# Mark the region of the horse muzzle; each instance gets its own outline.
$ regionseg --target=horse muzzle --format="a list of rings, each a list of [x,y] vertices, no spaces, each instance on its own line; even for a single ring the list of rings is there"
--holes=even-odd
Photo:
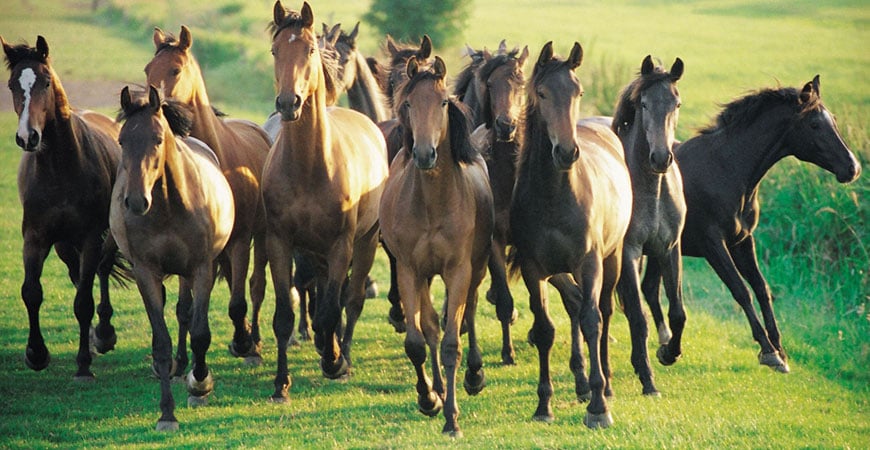
[[[21,135],[17,133],[15,137],[16,144],[20,147],[25,151],[32,152],[38,150],[41,143],[41,137],[39,132],[34,129],[30,129],[26,141]]]
[[[139,216],[144,216],[150,209],[150,200],[146,196],[140,195],[127,195],[124,200],[124,204],[127,210],[133,214]]]
[[[429,170],[435,167],[437,159],[437,154],[434,147],[430,147],[424,148],[415,146],[412,151],[412,157],[415,167],[421,170]]]
[[[856,159],[850,167],[848,171],[844,171],[840,173],[836,174],[838,182],[843,184],[850,183],[854,181],[860,176],[862,169],[860,164]]]
[[[569,170],[574,163],[579,159],[579,146],[575,143],[572,149],[567,149],[559,145],[553,147],[552,154],[554,164],[558,170]]]
[[[275,106],[277,112],[280,113],[282,121],[294,121],[299,118],[302,104],[302,98],[298,95],[280,95],[276,97]]]
[[[503,142],[510,142],[515,139],[517,124],[516,120],[507,119],[503,117],[498,117],[494,124],[494,128],[496,140]]]
[[[650,167],[653,172],[658,174],[662,174],[667,172],[674,160],[672,151],[665,151],[651,152],[649,158]]]

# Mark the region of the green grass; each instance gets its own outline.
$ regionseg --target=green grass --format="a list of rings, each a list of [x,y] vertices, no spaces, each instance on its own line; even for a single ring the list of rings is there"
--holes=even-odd
[[[493,308],[484,302],[478,309],[488,386],[480,396],[458,395],[465,438],[453,443],[439,436],[443,418],[429,419],[416,412],[413,371],[403,351],[402,340],[385,322],[387,303],[382,297],[368,302],[355,336],[355,375],[345,384],[322,379],[310,344],[292,351],[289,368],[294,382],[289,406],[269,405],[276,354],[270,325],[274,295],[269,290],[264,309],[264,366],[252,369],[231,358],[225,351],[231,328],[226,312],[228,296],[225,284],[215,287],[211,312],[213,341],[209,357],[218,388],[208,408],[186,408],[184,387],[173,385],[182,430],[175,434],[156,434],[159,388],[150,375],[150,330],[136,289],[113,289],[118,349],[95,360],[96,383],[72,383],[77,336],[72,310],[73,291],[56,256],[50,255],[44,276],[43,331],[54,359],[50,367],[39,374],[26,369],[22,360],[27,333],[26,313],[18,291],[22,280],[20,218],[14,171],[21,153],[11,139],[16,117],[8,108],[0,112],[0,188],[0,300],[7,308],[0,320],[0,448],[152,447],[344,447],[585,448],[870,447],[870,288],[868,284],[868,175],[849,186],[838,185],[830,174],[789,159],[774,169],[762,186],[763,216],[758,233],[762,268],[777,299],[776,307],[792,369],[791,375],[779,375],[755,363],[757,348],[737,303],[702,260],[685,259],[684,290],[689,314],[682,361],[671,367],[654,366],[662,399],[643,398],[629,362],[630,341],[624,317],[614,316],[612,358],[616,399],[610,404],[616,423],[611,429],[592,432],[581,426],[585,408],[572,399],[566,317],[556,297],[551,308],[558,327],[553,359],[555,423],[546,425],[530,421],[536,402],[537,352],[522,341],[532,321],[522,283],[512,285],[521,315],[514,329],[518,366],[499,365],[499,332]],[[586,88],[587,112],[603,111],[646,54],[658,55],[667,65],[678,55],[687,63],[680,85],[683,101],[679,136],[684,140],[718,111],[717,105],[752,89],[776,84],[799,85],[821,72],[823,98],[837,117],[845,138],[867,168],[870,152],[868,52],[870,9],[857,1],[795,2],[715,1],[584,3],[477,0],[465,39],[470,45],[494,48],[503,37],[510,45],[528,43],[534,59],[545,40],[555,40],[557,52],[565,54],[574,40],[582,42],[587,53],[579,74]],[[142,69],[153,54],[152,26],[176,33],[182,23],[191,26],[214,103],[231,114],[261,121],[272,105],[272,69],[265,26],[271,16],[272,0],[190,0],[185,3],[126,0],[92,14],[88,2],[29,0],[8,5],[0,19],[0,32],[7,41],[33,40],[42,33],[50,43],[55,67],[63,79],[144,82]],[[316,20],[353,25],[368,2],[313,1]],[[365,53],[378,55],[379,40],[363,23],[360,42]],[[457,49],[437,49],[454,75],[464,63]],[[388,278],[383,254],[379,254],[373,274],[385,292]],[[174,331],[173,303],[166,316]]]

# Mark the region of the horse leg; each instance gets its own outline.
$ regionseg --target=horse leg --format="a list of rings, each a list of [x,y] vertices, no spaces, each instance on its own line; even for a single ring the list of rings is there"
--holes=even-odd
[[[250,332],[251,327],[247,320],[246,282],[251,250],[250,245],[250,238],[238,238],[232,240],[225,248],[225,257],[228,263],[229,273],[227,274],[230,290],[230,299],[228,309],[229,316],[234,326],[233,339],[229,345],[230,353],[234,356],[244,358],[246,364],[258,366],[263,362],[260,353],[261,348],[254,342]]]
[[[635,372],[639,378],[642,385],[642,394],[657,396],[659,393],[654,384],[647,349],[648,328],[646,319],[643,313],[640,296],[639,275],[639,268],[642,255],[642,250],[640,246],[632,246],[626,245],[623,249],[623,264],[616,288],[622,303],[625,314],[629,324],[632,343],[631,361]],[[607,340],[606,336],[601,343]],[[601,305],[603,311],[605,305]]]
[[[88,237],[83,244],[79,262],[80,272],[74,303],[75,316],[79,325],[79,348],[76,358],[78,369],[75,376],[75,380],[93,380],[94,376],[90,369],[92,358],[90,347],[91,324],[93,319],[95,310],[93,294],[93,288],[94,280],[101,256],[101,245],[102,239],[99,233]]]
[[[80,253],[72,244],[65,242],[57,242],[54,246],[55,252],[57,255],[66,266],[68,271],[68,277],[74,286],[78,286],[80,278]]]
[[[475,395],[481,392],[484,388],[486,384],[485,376],[483,370],[483,363],[482,354],[479,345],[476,330],[476,313],[478,301],[477,289],[486,273],[484,268],[480,274],[471,284],[466,302],[464,317],[464,322],[467,326],[469,351],[466,360],[467,368],[463,385],[466,392],[470,395]]]
[[[192,288],[188,280],[179,276],[178,283],[178,299],[176,305],[176,318],[178,325],[177,349],[170,373],[171,378],[183,377],[189,362],[187,347],[187,343],[191,322],[193,299]],[[162,287],[162,300],[165,306],[166,300],[166,292],[165,287]],[[156,372],[156,365],[153,370]]]
[[[161,392],[160,405],[161,414],[156,427],[157,431],[173,431],[179,428],[178,422],[174,414],[175,404],[170,385],[172,358],[171,339],[163,316],[165,292],[159,275],[150,272],[141,265],[137,266],[134,265],[133,270],[137,286],[141,295],[152,330],[152,352],[154,368],[159,379]]]
[[[346,278],[352,251],[352,236],[345,236],[339,238],[330,250],[327,257],[328,275],[323,292],[318,291],[317,307],[313,324],[313,330],[318,335],[323,346],[320,363],[322,375],[330,379],[336,379],[344,377],[348,374],[348,361],[342,352],[337,332],[341,321],[342,311],[341,307],[342,287]]]
[[[266,283],[266,273],[265,269],[267,264],[265,241],[265,233],[261,232],[255,232],[253,239],[253,267],[249,281],[249,286],[252,310],[251,327],[251,340],[258,349],[262,349],[262,342],[260,330],[260,312],[265,297]]]
[[[373,264],[378,242],[379,227],[375,226],[365,235],[357,239],[354,243],[353,257],[351,263],[351,274],[346,288],[343,293],[346,299],[345,309],[346,317],[346,325],[344,329],[342,341],[342,351],[348,363],[352,367],[351,351],[354,329],[363,309],[366,296],[366,280]]]
[[[571,321],[571,354],[569,362],[569,366],[575,380],[575,394],[579,402],[588,402],[591,398],[591,391],[585,371],[584,359],[581,351],[582,339],[580,325],[580,312],[583,299],[579,289],[568,274],[559,274],[550,278],[549,282],[558,290],[564,306]]]
[[[652,315],[656,328],[660,345],[666,345],[672,337],[672,333],[668,325],[664,320],[660,300],[660,286],[662,282],[662,272],[661,265],[657,258],[647,258],[646,272],[641,283],[641,290]]]
[[[538,398],[538,404],[532,419],[549,423],[553,421],[554,417],[550,403],[553,392],[553,385],[550,377],[549,362],[550,351],[554,342],[555,328],[548,312],[547,294],[542,281],[544,277],[540,270],[532,269],[527,263],[521,270],[523,279],[529,293],[529,301],[530,309],[534,316],[534,321],[530,333],[533,337],[533,341],[538,350],[539,362],[539,378],[537,390]]]
[[[734,247],[732,253],[736,265],[740,273],[747,281],[756,295],[765,324],[767,335],[774,348],[778,351],[783,363],[775,367],[776,370],[786,374],[790,371],[787,362],[787,356],[781,344],[781,338],[773,308],[773,298],[768,285],[758,265],[754,238],[751,236]]]
[[[275,308],[272,325],[277,345],[277,356],[276,375],[274,381],[275,391],[270,398],[271,402],[284,403],[289,401],[288,389],[292,385],[287,363],[287,347],[295,319],[292,307],[290,290],[291,286],[292,257],[293,253],[290,245],[282,234],[274,232],[268,232],[266,245],[268,257],[275,294]]]
[[[605,428],[611,425],[613,421],[604,396],[604,389],[605,381],[602,369],[600,349],[602,339],[608,338],[602,334],[602,315],[598,304],[602,288],[602,262],[598,255],[592,254],[587,259],[573,275],[580,285],[583,301],[580,313],[581,330],[586,341],[589,353],[590,367],[589,382],[592,394],[590,402],[587,406],[587,413],[584,419],[584,424],[590,428]]]
[[[110,300],[109,286],[110,282],[110,278],[116,262],[118,247],[113,235],[110,231],[102,245],[101,259],[97,269],[97,274],[100,284],[100,301],[97,307],[97,313],[99,320],[91,337],[93,346],[97,353],[104,354],[114,349],[117,339],[116,331],[111,324],[111,318],[113,315],[113,309]]]
[[[193,355],[193,364],[192,369],[187,377],[188,405],[193,406],[207,405],[209,395],[214,389],[214,381],[206,361],[206,355],[211,342],[211,335],[208,317],[208,311],[210,300],[210,296],[214,283],[214,270],[211,264],[204,264],[194,271],[192,283],[194,297],[193,301],[190,331],[191,348]],[[244,281],[240,284],[244,287]]]
[[[741,279],[730,253],[722,238],[708,237],[705,257],[714,270],[730,290],[734,298],[742,308],[749,322],[752,331],[753,337],[760,345],[759,363],[780,371],[785,372],[786,367],[785,363],[778,354],[777,350],[770,341],[764,328],[760,323],[751,303],[751,295]]]
[[[388,321],[394,328],[397,333],[401,333],[405,332],[404,314],[402,310],[402,305],[401,298],[398,287],[397,274],[396,259],[384,243],[382,246],[388,258],[390,271],[390,288],[388,292],[387,297],[391,305],[388,315]]]
[[[681,284],[682,272],[682,261],[679,243],[677,243],[662,262],[664,285],[669,301],[668,320],[673,331],[672,338],[658,349],[657,356],[660,363],[664,365],[670,365],[676,362],[681,354],[681,340],[686,320],[686,313],[683,305]]]
[[[600,347],[602,368],[605,382],[604,391],[606,397],[613,397],[612,382],[612,374],[609,362],[609,326],[613,311],[613,298],[622,265],[622,253],[615,253],[603,260],[602,284],[602,288],[599,300],[599,307],[602,317],[602,330]],[[644,339],[644,346],[647,340]],[[649,366],[648,359],[646,364]]]
[[[25,363],[31,370],[40,371],[47,367],[51,358],[40,329],[39,312],[43,299],[43,290],[40,280],[45,260],[51,246],[31,233],[25,233],[23,252],[23,259],[25,276],[21,289],[21,294],[28,313],[29,327],[29,332],[25,355]]]
[[[444,274],[445,280],[448,284],[446,292],[454,294],[447,296],[446,325],[441,343],[441,353],[445,371],[446,383],[446,398],[444,404],[444,410],[445,424],[442,430],[442,434],[447,434],[454,438],[462,435],[458,422],[459,410],[456,398],[456,370],[461,358],[460,337],[460,328],[465,316],[467,299],[471,294],[470,290],[471,280],[471,268],[466,265],[461,265]]]
[[[517,317],[517,312],[514,306],[514,301],[509,289],[505,267],[505,246],[494,239],[491,246],[491,251],[488,266],[491,277],[491,287],[488,293],[492,294],[496,308],[497,317],[501,325],[502,333],[502,346],[501,355],[503,365],[515,365],[515,353],[510,332],[510,327]]]
[[[434,311],[431,306],[427,286],[424,279],[419,278],[408,268],[404,266],[397,266],[397,272],[393,274],[399,281],[397,289],[401,291],[401,295],[407,328],[404,344],[406,354],[414,367],[417,378],[416,388],[418,408],[421,413],[432,418],[441,411],[443,404],[441,397],[433,389],[432,382],[427,374],[425,368],[427,344],[433,352],[433,372],[441,368],[436,364],[438,332],[437,318],[433,317]]]
[[[298,334],[300,340],[305,341],[310,339],[309,329],[310,325],[309,320],[313,316],[316,293],[315,285],[316,281],[316,269],[312,261],[308,257],[297,253],[294,257],[295,265],[296,269],[293,275],[293,284],[299,296],[299,315]]]

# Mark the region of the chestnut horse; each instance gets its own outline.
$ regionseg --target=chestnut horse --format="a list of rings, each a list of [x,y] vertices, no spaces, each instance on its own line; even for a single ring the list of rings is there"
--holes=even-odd
[[[745,96],[726,105],[714,124],[678,147],[675,156],[682,173],[687,210],[685,227],[681,239],[682,255],[704,257],[730,291],[749,321],[753,337],[760,346],[759,363],[782,373],[790,372],[774,313],[770,289],[759,268],[753,233],[759,221],[760,213],[758,190],[761,180],[775,163],[789,155],[813,164],[833,173],[840,183],[852,182],[859,176],[861,169],[859,162],[843,141],[833,116],[822,103],[818,75],[801,89],[791,88],[765,89]],[[651,260],[642,284],[643,292],[653,311],[659,307],[659,289],[663,268]],[[765,323],[760,323],[752,304],[751,293],[744,283],[744,278],[754,292]],[[660,312],[656,318],[657,327],[661,320]]]
[[[529,304],[535,318],[529,339],[538,347],[540,370],[538,389],[539,403],[534,415],[535,420],[551,421],[553,417],[550,401],[553,391],[549,370],[549,356],[555,332],[549,313],[544,280],[558,283],[571,322],[572,348],[571,368],[575,376],[575,388],[581,401],[587,397],[579,350],[581,330],[587,342],[590,360],[589,386],[591,397],[584,423],[591,428],[610,426],[612,420],[605,398],[605,383],[609,384],[609,370],[606,366],[609,318],[612,311],[612,294],[619,276],[623,239],[629,224],[632,200],[630,180],[619,138],[609,129],[596,123],[578,122],[576,117],[582,90],[574,71],[582,62],[582,47],[576,42],[567,60],[553,57],[552,42],[548,42],[543,48],[526,89],[527,100],[522,149],[517,170],[517,180],[510,213],[513,270],[519,269],[530,295]]]
[[[672,365],[681,354],[680,344],[686,316],[683,306],[681,286],[682,270],[680,248],[680,235],[684,225],[686,210],[680,170],[673,162],[673,149],[681,99],[676,83],[682,75],[684,67],[682,60],[677,58],[669,71],[653,63],[652,57],[648,55],[642,61],[639,76],[624,88],[616,105],[612,128],[623,143],[626,161],[631,177],[633,200],[631,221],[623,245],[623,264],[617,290],[630,326],[632,342],[631,362],[642,384],[642,392],[647,395],[658,395],[653,379],[646,346],[648,331],[641,305],[640,277],[643,254],[656,261],[665,270],[666,288],[670,304],[669,317],[673,332],[662,321],[662,327],[658,329],[660,348],[657,353],[660,363]]]
[[[74,309],[79,328],[76,380],[89,380],[95,378],[90,369],[92,357],[89,347],[89,334],[93,331],[94,349],[101,354],[113,349],[117,338],[110,320],[113,313],[109,298],[109,278],[113,270],[117,248],[111,236],[104,238],[109,227],[109,203],[121,152],[117,142],[118,126],[112,119],[94,112],[72,110],[60,80],[50,64],[48,43],[39,35],[35,47],[8,44],[0,37],[10,75],[8,85],[12,93],[13,106],[19,118],[15,141],[24,150],[18,169],[18,188],[23,210],[22,218],[24,281],[20,291],[28,313],[30,327],[24,361],[29,368],[38,371],[49,366],[50,356],[40,328],[39,311],[43,301],[43,290],[40,280],[45,260],[52,247],[67,267],[69,276],[76,288]],[[91,331],[94,308],[93,286],[96,275],[100,282],[99,324]]]
[[[157,52],[145,68],[148,84],[162,89],[164,96],[181,102],[191,107],[194,113],[194,120],[190,135],[201,140],[214,151],[220,162],[222,170],[232,189],[236,212],[236,219],[225,254],[220,259],[222,274],[226,277],[230,291],[229,314],[234,326],[234,334],[228,348],[235,357],[242,357],[254,364],[261,363],[260,350],[262,346],[259,323],[259,313],[265,293],[265,219],[260,190],[262,171],[271,143],[264,131],[251,121],[220,118],[210,103],[201,70],[191,50],[193,40],[189,29],[183,25],[178,39],[156,28],[152,37]],[[246,284],[250,262],[252,239],[254,250],[254,263],[250,281],[252,312],[250,324],[247,319]],[[180,324],[179,346],[184,344],[186,325]],[[186,354],[179,352],[179,369],[183,370],[187,360]],[[190,293],[181,290],[180,295],[189,297]]]
[[[112,194],[110,225],[121,251],[133,264],[133,271],[152,329],[153,363],[161,385],[160,417],[157,423],[157,431],[178,429],[170,383],[172,359],[171,340],[164,317],[165,292],[162,281],[170,274],[180,275],[182,289],[193,289],[192,303],[177,307],[189,315],[193,367],[187,378],[190,405],[204,404],[213,389],[213,379],[205,358],[211,339],[208,317],[210,295],[214,282],[215,260],[229,240],[234,222],[233,194],[213,152],[198,139],[176,137],[188,133],[192,118],[182,106],[162,102],[157,89],[150,85],[148,94],[134,97],[127,86],[121,92],[122,113],[119,120],[125,120],[120,132],[119,141],[123,149],[122,160]]]
[[[363,306],[365,294],[365,279],[372,265],[379,235],[377,209],[388,172],[384,139],[376,125],[361,113],[345,108],[327,108],[326,89],[328,73],[323,71],[314,28],[314,17],[310,6],[305,2],[300,12],[286,10],[278,0],[273,7],[272,42],[277,90],[276,107],[282,118],[282,130],[271,150],[263,174],[263,194],[267,219],[267,248],[276,297],[275,317],[273,325],[278,345],[278,362],[273,401],[287,401],[290,382],[286,353],[294,319],[290,299],[292,260],[295,251],[300,250],[315,259],[318,270],[317,306],[313,324],[315,343],[321,351],[321,371],[327,378],[338,378],[347,375],[351,360],[350,352],[353,332]],[[347,316],[343,337],[338,336],[343,304]],[[347,286],[343,286],[350,268],[351,272]]]
[[[493,227],[493,202],[485,163],[470,143],[470,123],[465,109],[455,100],[449,99],[445,80],[447,68],[438,56],[430,70],[421,70],[413,57],[407,61],[408,82],[397,92],[400,104],[399,119],[405,131],[403,149],[391,163],[390,173],[380,206],[382,237],[396,258],[397,275],[407,330],[404,347],[417,375],[418,407],[422,413],[434,417],[444,407],[445,425],[442,432],[455,436],[461,434],[457,421],[459,412],[455,392],[456,367],[460,358],[460,326],[465,320],[469,339],[468,368],[463,386],[470,395],[480,393],[485,383],[475,327],[477,289],[485,275]],[[434,275],[440,275],[446,284],[447,300],[444,339],[439,339],[438,317],[430,296],[429,286]],[[430,351],[434,383],[425,375],[426,346]],[[442,362],[446,372],[446,392],[441,371]]]

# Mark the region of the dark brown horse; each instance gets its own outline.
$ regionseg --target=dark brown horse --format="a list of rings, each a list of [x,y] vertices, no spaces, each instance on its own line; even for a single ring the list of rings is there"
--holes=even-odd
[[[404,347],[417,375],[418,407],[422,413],[434,417],[444,405],[445,425],[442,432],[454,436],[462,434],[457,422],[459,412],[455,392],[456,367],[460,358],[460,326],[465,320],[469,339],[468,368],[463,386],[470,395],[478,394],[484,387],[481,352],[478,346],[474,320],[477,300],[477,288],[485,275],[493,227],[493,202],[485,163],[470,143],[470,121],[456,100],[450,100],[445,80],[446,68],[443,61],[437,56],[431,70],[421,70],[415,59],[409,59],[407,65],[408,82],[397,91],[400,104],[399,119],[405,131],[403,149],[391,163],[390,174],[380,205],[380,220],[383,239],[395,256],[398,279],[407,330]],[[429,287],[434,275],[441,275],[447,290],[444,339],[439,338],[438,314],[432,304]],[[425,373],[426,346],[430,351],[434,384]],[[446,390],[441,371],[442,362],[446,372]]]
[[[25,354],[25,365],[36,371],[46,368],[51,359],[40,328],[39,311],[44,299],[40,280],[45,260],[52,247],[67,267],[70,279],[76,287],[74,310],[80,328],[75,379],[93,379],[89,338],[94,311],[93,284],[96,275],[100,282],[99,322],[94,330],[94,344],[97,352],[104,353],[115,348],[116,334],[110,320],[113,312],[109,299],[109,277],[113,268],[117,248],[111,236],[106,239],[111,191],[121,153],[117,140],[118,126],[112,119],[94,112],[72,110],[60,80],[50,64],[48,43],[39,35],[35,47],[10,45],[0,38],[11,75],[8,84],[19,120],[15,140],[24,151],[18,169],[18,187],[23,209],[22,219],[24,280],[20,291],[28,313],[30,329]]]
[[[647,324],[641,307],[640,274],[643,254],[655,260],[664,271],[666,288],[670,304],[669,320],[674,332],[662,321],[658,330],[660,347],[658,354],[661,364],[672,365],[681,354],[680,343],[686,316],[682,303],[680,237],[684,224],[686,211],[680,170],[673,162],[673,149],[681,99],[676,83],[682,75],[684,67],[682,60],[677,58],[669,71],[655,64],[649,55],[642,60],[639,76],[623,89],[616,106],[612,128],[622,141],[627,165],[630,172],[633,196],[632,217],[623,245],[623,264],[617,290],[630,325],[632,344],[631,360],[645,395],[658,395],[653,379],[646,348]]]
[[[112,195],[110,218],[111,229],[123,254],[133,263],[133,271],[152,329],[152,349],[155,370],[159,377],[161,389],[159,431],[178,429],[170,383],[172,360],[171,339],[164,318],[165,292],[162,281],[170,274],[180,275],[182,289],[193,289],[192,303],[178,307],[189,315],[193,367],[187,378],[190,405],[204,404],[213,389],[213,379],[205,358],[211,339],[208,320],[210,294],[214,284],[215,260],[229,241],[234,222],[233,194],[213,152],[198,139],[176,137],[188,133],[193,119],[189,112],[176,105],[162,102],[157,89],[150,85],[148,95],[133,96],[126,86],[121,93],[121,119],[125,120],[118,139],[123,149],[122,161]]]
[[[774,313],[770,289],[759,268],[753,232],[758,224],[760,213],[758,190],[761,180],[775,163],[789,155],[813,164],[833,173],[840,183],[855,181],[861,171],[860,164],[843,141],[833,116],[822,103],[818,75],[800,89],[790,88],[764,89],[736,100],[725,106],[713,125],[678,147],[674,155],[682,173],[687,210],[685,229],[682,234],[682,255],[704,257],[727,287],[746,315],[754,338],[760,346],[759,363],[787,374],[789,368]],[[659,285],[663,269],[651,260],[642,284],[643,291],[653,310],[658,302]],[[753,307],[751,294],[744,283],[744,278],[754,292],[762,313],[764,325],[760,323]]]
[[[479,114],[484,123],[473,134],[484,136],[482,150],[486,161],[494,199],[495,221],[492,250],[488,265],[491,278],[491,285],[486,298],[496,305],[496,313],[502,327],[502,363],[514,364],[515,355],[509,328],[517,316],[513,298],[509,289],[505,266],[505,251],[510,239],[510,208],[516,177],[516,162],[520,147],[516,132],[522,111],[523,93],[525,78],[523,68],[529,54],[527,46],[521,52],[517,49],[510,51],[502,50],[503,40],[498,54],[487,58],[474,74],[478,101],[483,106]]]
[[[251,364],[261,363],[260,350],[262,346],[259,323],[259,313],[265,293],[265,218],[260,191],[262,171],[271,143],[264,131],[251,121],[220,118],[210,103],[201,70],[191,50],[193,40],[189,29],[183,25],[178,39],[156,28],[152,36],[157,53],[145,67],[148,84],[162,89],[164,96],[187,104],[195,114],[190,135],[201,140],[216,153],[222,169],[232,189],[236,211],[234,228],[224,255],[220,258],[221,270],[227,280],[230,291],[229,314],[234,326],[234,333],[228,349],[234,356],[246,358]],[[252,315],[248,323],[246,294],[252,240],[254,249],[254,265],[250,280]],[[182,323],[179,330],[179,369],[183,370],[187,361],[186,352],[180,351],[185,341],[186,326]],[[190,292],[181,291],[180,295],[187,296],[189,301]]]
[[[318,269],[317,307],[313,325],[316,343],[321,350],[321,370],[327,378],[340,378],[348,373],[353,332],[362,309],[365,295],[364,282],[373,262],[379,232],[377,208],[388,172],[384,139],[375,124],[361,113],[345,108],[327,108],[326,98],[327,72],[323,71],[313,25],[314,17],[310,6],[305,2],[300,12],[286,11],[278,0],[273,7],[272,42],[277,90],[276,107],[282,118],[282,130],[271,150],[263,173],[263,195],[268,223],[267,246],[276,297],[276,307],[273,325],[278,344],[278,363],[273,401],[287,401],[290,379],[287,367],[286,350],[294,319],[290,301],[292,258],[295,250],[303,251],[315,259]],[[343,336],[338,336],[343,304],[347,318]],[[347,287],[342,287],[350,268],[351,273]]]
[[[390,113],[385,96],[364,57],[357,47],[357,38],[359,30],[359,22],[349,34],[340,29],[334,45],[338,54],[340,66],[344,68],[342,78],[347,94],[349,107],[364,114],[376,123],[390,119]]]
[[[517,171],[517,179],[510,215],[513,269],[519,269],[530,295],[529,304],[535,318],[529,339],[538,347],[540,370],[538,389],[539,403],[534,415],[535,420],[551,421],[553,417],[550,401],[554,389],[550,379],[549,358],[555,332],[550,315],[544,280],[559,284],[571,323],[572,347],[571,369],[575,373],[575,392],[582,401],[592,389],[584,423],[590,428],[610,426],[612,420],[604,395],[609,369],[601,370],[607,359],[607,342],[609,318],[612,310],[612,295],[619,276],[623,239],[629,224],[632,198],[630,181],[619,139],[610,129],[595,123],[578,123],[576,117],[583,89],[574,73],[582,60],[582,48],[576,42],[567,60],[553,57],[552,42],[548,42],[543,48],[526,89],[527,97],[523,144]],[[586,339],[590,358],[590,374],[587,388],[579,356],[580,330]]]

